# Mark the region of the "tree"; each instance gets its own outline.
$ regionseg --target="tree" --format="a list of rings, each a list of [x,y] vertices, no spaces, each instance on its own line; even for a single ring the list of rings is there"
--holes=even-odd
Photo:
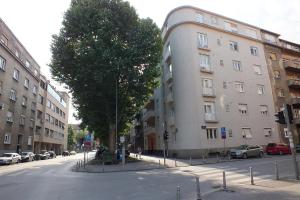
[[[151,19],[140,19],[136,13],[135,9],[127,2],[120,0],[73,0],[69,9],[65,14],[62,27],[59,34],[53,36],[53,42],[51,47],[52,57],[50,67],[54,79],[65,84],[72,94],[75,108],[77,108],[78,112],[77,118],[81,118],[83,126],[88,126],[90,131],[95,131],[96,137],[100,137],[102,141],[109,139],[114,139],[115,118],[116,96],[118,99],[118,117],[117,119],[118,131],[122,132],[134,114],[140,109],[144,102],[158,85],[156,79],[159,75],[159,68],[158,64],[161,59],[162,43],[160,35],[160,30]],[[107,136],[111,133],[111,137]]]
[[[68,134],[67,149],[69,150],[73,150],[75,142],[74,141],[74,136],[75,138],[74,132],[71,126],[69,126],[68,129]]]

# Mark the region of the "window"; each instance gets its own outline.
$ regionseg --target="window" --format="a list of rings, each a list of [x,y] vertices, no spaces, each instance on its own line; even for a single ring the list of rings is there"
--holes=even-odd
[[[210,64],[210,60],[209,56],[204,54],[200,54],[200,65],[201,69],[207,70],[211,70]]]
[[[20,117],[19,125],[24,126],[25,124],[25,117],[26,116],[22,115]]]
[[[9,111],[8,111],[6,116],[7,118],[6,117],[7,121],[7,122],[11,122],[12,124],[13,120],[13,112]]]
[[[233,60],[233,69],[236,71],[242,71],[241,62],[239,61]]]
[[[220,60],[220,66],[224,66],[224,64],[223,60]]]
[[[195,18],[196,22],[201,23],[205,22],[204,21],[204,18],[202,13],[196,13],[196,20]]]
[[[59,123],[57,122],[59,122],[56,118],[55,120],[55,124],[57,127]]]
[[[278,60],[277,59],[277,57],[275,53],[270,53],[270,59],[274,61]]]
[[[0,96],[2,94],[3,90],[3,83],[4,82],[0,81]]]
[[[38,72],[35,68],[34,70],[34,75],[37,76],[38,74]]]
[[[238,43],[234,41],[230,41],[229,46],[230,44],[230,49],[234,51],[238,51]]]
[[[248,139],[252,138],[251,129],[249,128],[242,128],[242,137],[244,138],[248,138]]]
[[[32,102],[31,105],[31,110],[34,111],[36,110],[36,102]]]
[[[19,79],[19,70],[15,69],[14,68],[13,74],[13,78],[18,81]]]
[[[20,54],[18,50],[15,50],[15,54],[18,59],[20,56]]]
[[[236,82],[235,85],[237,91],[241,93],[244,93],[245,91],[245,84],[242,82]]]
[[[47,104],[46,104],[48,108],[51,108],[51,101],[47,99]]]
[[[265,88],[264,90],[264,85],[257,85],[258,93],[260,95],[264,94]]]
[[[264,34],[265,38],[266,41],[272,43],[276,43],[276,39],[275,36],[268,34]]]
[[[33,94],[36,95],[37,93],[37,86],[34,85],[33,88]]]
[[[283,89],[278,89],[278,97],[284,97],[285,96],[284,91]]]
[[[201,48],[208,48],[208,44],[207,35],[202,33],[198,33],[198,47]]]
[[[239,113],[243,115],[247,115],[248,113],[248,109],[247,104],[239,104],[238,107]]]
[[[28,146],[31,146],[32,144],[32,136],[28,136]]]
[[[253,66],[255,74],[260,75],[262,74],[262,70],[261,66],[257,65],[254,65],[254,68]]]
[[[4,138],[4,144],[11,144],[11,135],[9,133],[5,133]]]
[[[225,80],[223,83],[223,89],[227,89],[227,82]]]
[[[266,116],[268,115],[268,106],[266,105],[260,105],[260,109],[261,115]]]
[[[16,91],[13,89],[10,90],[9,98],[14,101],[16,101]]]
[[[24,95],[22,98],[22,106],[26,107],[27,105],[27,99]]]
[[[205,116],[205,120],[216,120],[215,110],[215,106],[214,102],[204,102],[204,108]]]
[[[35,119],[30,119],[30,128],[34,128],[35,121],[33,120]]]
[[[25,62],[25,66],[28,68],[30,68],[30,63],[27,59]]]
[[[257,36],[256,30],[248,28],[246,30],[247,37],[248,36],[252,38],[255,38],[256,40]]]
[[[0,56],[0,69],[4,71],[5,71],[6,61],[3,57]]]
[[[28,89],[29,87],[29,79],[25,78],[24,85],[24,87]]]
[[[6,46],[8,46],[8,40],[6,36],[2,34],[0,38],[1,43],[2,43]]]
[[[226,112],[230,112],[230,105],[228,104],[225,105]]]
[[[212,79],[210,79],[204,78],[206,79],[202,79],[202,84],[203,88],[213,88],[213,83]]]
[[[217,25],[218,23],[217,17],[213,16],[211,16],[211,24],[213,25]]]
[[[270,128],[264,128],[264,136],[266,137],[270,137],[272,134],[272,129]]]
[[[280,72],[278,71],[274,71],[274,78],[279,79],[280,79]]]
[[[207,128],[206,131],[207,135],[207,139],[217,139],[217,129],[215,128]]]
[[[258,48],[256,47],[251,46],[250,49],[251,55],[256,56],[258,56]]]
[[[237,32],[236,33],[238,32],[237,26],[238,25],[230,22],[224,22],[225,26],[225,30],[233,32]]]
[[[232,129],[228,129],[228,135],[229,137],[233,137]]]
[[[43,105],[44,99],[44,97],[40,95],[38,97],[38,102]]]
[[[284,132],[285,138],[289,138],[289,132],[287,128],[284,128]]]
[[[54,124],[54,119],[51,115],[50,117],[50,123],[53,124]]]

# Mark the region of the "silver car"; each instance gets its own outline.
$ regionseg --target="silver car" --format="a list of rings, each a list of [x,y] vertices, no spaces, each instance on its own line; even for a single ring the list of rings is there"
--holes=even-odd
[[[4,153],[0,158],[0,164],[8,164],[19,163],[21,160],[21,156],[19,154],[15,153]]]
[[[241,158],[245,159],[249,157],[262,157],[264,153],[262,147],[257,145],[247,146],[249,145],[241,145],[240,147],[233,149],[230,150],[230,156],[233,158]]]

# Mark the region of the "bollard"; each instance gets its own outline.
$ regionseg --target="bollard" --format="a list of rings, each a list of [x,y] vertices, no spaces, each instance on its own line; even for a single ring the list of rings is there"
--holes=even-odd
[[[175,166],[176,167],[177,167],[177,163],[176,159],[174,160]]]
[[[254,185],[253,172],[252,167],[249,167],[250,175],[251,185]]]
[[[196,185],[197,195],[197,199],[195,200],[202,200],[200,188],[199,177],[196,177]]]
[[[203,163],[205,163],[205,158],[203,154],[202,157]]]
[[[220,160],[219,159],[219,154],[217,154],[217,164]]]
[[[180,186],[177,186],[177,200],[180,200]]]
[[[104,172],[104,161],[102,161],[102,172]]]
[[[189,163],[191,167],[192,165],[192,157],[190,155],[190,160]]]
[[[227,188],[226,179],[226,175],[224,170],[223,173],[223,190],[226,190]]]
[[[275,161],[275,179],[278,180],[279,180],[279,176],[278,165],[277,161]]]
[[[160,166],[160,159],[159,161],[159,168]]]

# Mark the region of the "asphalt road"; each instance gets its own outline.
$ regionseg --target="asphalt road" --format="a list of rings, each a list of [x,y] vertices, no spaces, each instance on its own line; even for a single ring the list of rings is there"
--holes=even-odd
[[[242,161],[196,166],[167,169],[161,169],[133,172],[97,173],[80,173],[71,171],[71,167],[75,164],[78,159],[82,159],[83,155],[79,154],[74,156],[53,159],[0,167],[0,199],[7,200],[79,200],[83,199],[92,200],[172,200],[176,199],[176,188],[180,185],[182,199],[196,199],[196,193],[195,176],[199,176],[201,181],[201,192],[208,193],[218,187],[222,182],[222,170],[226,171],[228,178],[228,185],[241,184],[249,184],[248,170],[249,166],[253,167],[256,182],[274,178],[274,160],[278,160],[280,168],[280,172],[282,176],[293,176],[292,167],[290,160],[290,156],[277,156],[270,158],[242,160]]]

